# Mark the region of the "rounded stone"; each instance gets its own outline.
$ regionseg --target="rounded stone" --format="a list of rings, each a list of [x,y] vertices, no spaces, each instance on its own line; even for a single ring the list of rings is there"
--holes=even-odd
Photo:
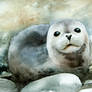
[[[83,89],[78,92],[92,92],[92,88],[86,88],[88,89]]]
[[[82,84],[80,80],[76,75],[67,73],[61,73],[63,74],[59,74],[47,77],[44,78],[30,83],[21,90],[21,92],[68,92],[66,91],[71,92],[79,92],[77,91],[81,88]]]
[[[88,84],[92,84],[92,80],[89,80],[85,81],[84,85]]]
[[[79,92],[92,92],[92,80],[86,80],[83,86]]]
[[[18,91],[15,84],[11,81],[6,79],[0,78],[0,92],[18,92]]]

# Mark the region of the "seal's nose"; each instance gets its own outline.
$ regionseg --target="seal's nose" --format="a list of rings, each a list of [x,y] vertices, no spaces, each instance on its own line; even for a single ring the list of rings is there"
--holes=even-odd
[[[66,35],[67,39],[70,40],[71,40],[72,35]]]

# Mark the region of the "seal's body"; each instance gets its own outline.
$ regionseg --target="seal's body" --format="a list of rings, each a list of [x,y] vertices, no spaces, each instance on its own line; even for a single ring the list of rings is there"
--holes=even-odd
[[[26,81],[30,79],[34,80],[38,78],[39,76],[37,75],[42,74],[40,71],[40,70],[42,71],[43,70],[43,66],[46,61],[47,61],[48,55],[46,47],[46,39],[47,33],[49,26],[48,24],[45,25],[43,24],[39,25],[35,25],[28,28],[20,32],[15,36],[14,37],[11,42],[10,45],[8,54],[8,58],[9,62],[8,61],[9,67],[9,69],[13,74],[14,75],[18,78],[18,80],[22,81]]]
[[[51,25],[39,25],[33,26],[21,32],[12,39],[9,49],[8,57],[9,61],[9,68],[12,73],[19,79],[22,81],[26,81],[30,79],[33,80],[40,78],[44,76],[55,74],[67,69],[67,70],[71,70],[78,67],[84,67],[88,66],[89,58],[89,42],[88,35],[86,31],[86,29],[84,25],[78,21],[72,20],[63,20]]]

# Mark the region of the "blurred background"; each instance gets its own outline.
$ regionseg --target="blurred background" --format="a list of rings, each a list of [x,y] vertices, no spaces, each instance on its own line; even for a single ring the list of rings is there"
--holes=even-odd
[[[0,0],[0,32],[2,32],[19,31],[31,25],[36,24],[45,23],[49,23],[49,22],[54,20],[67,18],[80,19],[78,20],[83,21],[88,28],[89,32],[91,32],[91,28],[92,22],[91,17],[92,19],[92,0]]]

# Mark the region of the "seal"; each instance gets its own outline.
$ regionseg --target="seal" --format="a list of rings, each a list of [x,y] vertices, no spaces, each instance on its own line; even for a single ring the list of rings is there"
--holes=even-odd
[[[63,72],[70,70],[75,70],[75,68],[80,67],[84,67],[84,69],[88,66],[89,58],[89,41],[85,26],[81,23],[80,22],[75,20],[71,20],[67,19],[68,20],[62,20],[50,25],[49,24],[45,24],[35,25],[23,30],[24,31],[19,32],[11,41],[9,48],[8,55],[8,62],[10,73],[11,71],[16,78],[16,79],[21,82],[25,82],[35,80],[46,76]]]
[[[49,29],[47,37],[47,48],[49,55],[50,59],[57,65],[64,68],[73,68],[81,66],[87,66],[90,61],[89,59],[90,53],[89,48],[90,50],[89,45],[89,40],[87,32],[85,26],[80,22],[76,20],[72,20],[68,19],[69,20],[65,19],[67,20],[58,21],[58,22],[53,24]]]

